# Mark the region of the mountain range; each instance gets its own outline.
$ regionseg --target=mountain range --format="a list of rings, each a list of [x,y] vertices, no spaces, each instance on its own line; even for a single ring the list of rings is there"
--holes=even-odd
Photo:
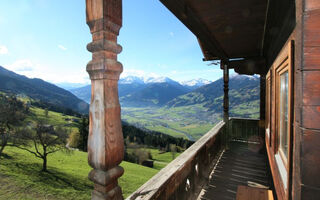
[[[119,96],[122,107],[142,107],[155,106],[159,107],[164,106],[169,107],[177,107],[193,105],[200,105],[206,108],[210,111],[214,111],[218,113],[222,111],[222,104],[224,92],[223,91],[223,80],[221,79],[211,82],[204,79],[198,79],[182,82],[178,82],[166,77],[150,78],[143,78],[132,76],[127,77],[119,80]],[[259,76],[231,75],[229,84],[230,108],[236,107],[242,104],[256,104],[259,100]],[[74,94],[87,102],[90,102],[91,92],[91,85],[69,90]]]
[[[232,112],[243,112],[258,108],[259,104],[260,96],[260,80],[258,76],[232,75],[229,80],[229,107],[232,116]],[[222,78],[214,82],[206,85],[205,85],[194,90],[186,94],[177,97],[170,101],[165,105],[168,107],[178,107],[183,106],[194,105],[192,106],[200,105],[215,113],[222,113],[222,109],[223,99],[224,94],[223,87],[224,83]]]
[[[119,96],[122,107],[122,120],[134,125],[140,127],[155,131],[159,131],[177,137],[183,137],[192,140],[199,138],[209,130],[210,130],[215,123],[222,119],[223,97],[223,80],[221,79],[212,82],[202,79],[198,79],[182,82],[178,82],[166,77],[148,78],[130,76],[119,80]],[[31,79],[0,67],[0,91],[20,95],[24,95],[43,103],[71,109],[83,113],[88,113],[88,104],[85,102],[90,102],[91,92],[91,86],[89,85],[68,91],[55,85],[36,78]],[[255,118],[259,118],[260,82],[258,76],[231,75],[229,85],[230,116],[236,117]]]
[[[70,92],[55,85],[42,80],[37,78],[30,79],[25,76],[17,74],[4,68],[0,66],[0,91],[19,95],[23,95],[28,96],[34,99],[38,100],[58,106],[71,109],[78,112],[83,113],[88,113],[89,107],[87,103],[80,99]]]
[[[195,79],[188,81],[181,82],[175,81],[167,77],[150,77],[146,78],[133,76],[128,76],[119,80],[119,86],[118,84],[120,101],[123,106],[133,106],[137,107],[152,106],[162,106],[171,100],[180,95],[182,95],[202,86],[210,83],[210,81],[203,79]],[[91,85],[86,86],[74,89],[69,89],[73,94],[89,103],[91,95]]]

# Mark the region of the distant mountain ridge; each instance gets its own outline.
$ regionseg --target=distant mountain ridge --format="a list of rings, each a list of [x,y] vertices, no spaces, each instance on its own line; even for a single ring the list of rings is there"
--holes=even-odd
[[[229,81],[229,102],[230,112],[238,113],[239,110],[243,110],[240,112],[250,111],[250,116],[252,113],[250,109],[254,109],[259,108],[260,94],[260,79],[258,76],[232,75]],[[178,107],[192,105],[200,105],[208,109],[208,111],[212,111],[216,113],[221,113],[222,111],[223,97],[224,93],[223,88],[223,78],[207,85],[205,85],[193,91],[183,95],[177,97],[165,104],[169,108],[174,107]],[[243,118],[246,114],[244,113]],[[236,109],[238,110],[231,110]]]
[[[89,107],[87,103],[80,99],[70,92],[59,87],[53,84],[49,83],[37,78],[30,79],[25,76],[17,74],[4,68],[0,66],[0,91],[8,92],[15,94],[23,94],[32,98],[49,103],[62,107],[69,108],[78,112],[83,113],[88,113]]]
[[[181,81],[180,84],[184,86],[189,87],[191,89],[196,89],[202,86],[207,85],[211,83],[212,83],[212,82],[205,79],[199,78],[198,79],[194,79],[187,81]]]
[[[178,96],[189,92],[194,89],[204,85],[210,82],[204,79],[196,79],[188,81],[182,84],[167,77],[146,77],[129,76],[120,79],[118,84],[120,101],[123,106],[161,106],[165,104],[174,98]],[[73,93],[73,94],[89,103],[91,96],[91,86],[89,85],[84,87],[69,90]]]

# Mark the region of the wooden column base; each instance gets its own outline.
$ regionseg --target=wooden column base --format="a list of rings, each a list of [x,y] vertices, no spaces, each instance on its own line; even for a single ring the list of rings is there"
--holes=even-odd
[[[118,166],[115,167],[107,171],[105,171],[94,169],[89,173],[89,179],[94,182],[94,190],[92,193],[92,200],[123,200],[121,188],[118,186],[118,182],[117,179],[124,174],[124,170],[122,167]]]

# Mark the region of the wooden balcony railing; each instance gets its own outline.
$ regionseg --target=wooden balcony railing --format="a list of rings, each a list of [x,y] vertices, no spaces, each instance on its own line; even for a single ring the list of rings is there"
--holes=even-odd
[[[225,123],[220,121],[219,123],[189,148],[152,178],[126,199],[129,200],[140,200],[163,199],[175,199],[179,200],[186,199],[195,199],[199,194],[203,186],[208,180],[210,174],[222,150],[221,139],[224,131]]]
[[[240,141],[253,142],[260,142],[261,140],[259,126],[259,121],[258,119],[254,119],[234,118],[229,118],[228,132],[227,136],[229,141],[236,140]]]

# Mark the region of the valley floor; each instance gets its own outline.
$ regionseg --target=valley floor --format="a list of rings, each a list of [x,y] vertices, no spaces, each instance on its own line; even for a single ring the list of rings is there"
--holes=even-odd
[[[214,114],[205,110],[205,108],[198,106],[185,106],[181,107],[170,108],[160,107],[162,108],[152,107],[137,108],[131,107],[122,107],[122,119],[130,124],[134,125],[138,127],[145,128],[150,130],[157,131],[176,137],[182,137],[194,141],[198,139],[210,130],[222,117],[218,114]]]

